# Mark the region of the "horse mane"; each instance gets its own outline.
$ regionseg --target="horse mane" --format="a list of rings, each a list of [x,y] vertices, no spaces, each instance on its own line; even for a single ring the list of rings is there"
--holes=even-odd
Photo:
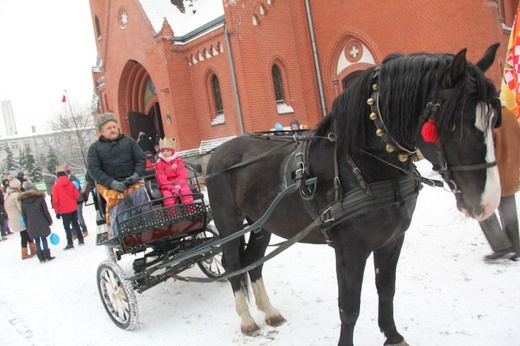
[[[379,84],[379,108],[384,122],[390,134],[402,145],[410,149],[415,147],[418,126],[422,126],[418,121],[428,102],[442,102],[442,111],[434,115],[440,138],[447,138],[450,134],[454,124],[459,124],[460,118],[468,97],[488,103],[497,96],[497,91],[481,70],[468,61],[465,74],[453,85],[448,85],[446,74],[449,72],[454,55],[450,54],[435,54],[418,53],[409,55],[393,54],[385,58],[380,66],[371,67],[364,71],[352,86],[343,91],[333,102],[331,113],[321,121],[316,130],[316,135],[325,135],[332,130],[336,133],[340,150],[351,152],[353,148],[366,148],[376,129],[373,122],[368,118],[371,111],[366,100],[371,97],[373,84]],[[491,116],[491,111],[488,107],[487,117]]]

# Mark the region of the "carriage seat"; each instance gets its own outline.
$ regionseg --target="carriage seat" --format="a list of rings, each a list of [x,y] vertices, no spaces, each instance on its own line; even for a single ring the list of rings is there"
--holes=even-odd
[[[151,167],[146,170],[144,175],[145,179],[145,185],[153,205],[162,205],[162,201],[163,197],[161,191],[159,190],[158,183],[155,177],[155,167]],[[187,161],[183,161],[186,167],[188,172],[188,182],[190,186],[193,196],[195,200],[203,198],[198,187],[198,178],[202,176],[202,168],[201,164]]]

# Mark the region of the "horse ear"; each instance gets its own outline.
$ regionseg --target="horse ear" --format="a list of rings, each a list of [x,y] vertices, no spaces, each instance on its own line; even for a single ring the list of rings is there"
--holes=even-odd
[[[448,89],[452,87],[466,72],[466,64],[467,66],[466,53],[467,49],[465,48],[455,56],[450,69],[444,79],[443,86],[444,89]]]
[[[482,58],[476,65],[484,72],[491,66],[494,60],[496,53],[497,50],[500,44],[501,43],[495,43],[489,47]]]

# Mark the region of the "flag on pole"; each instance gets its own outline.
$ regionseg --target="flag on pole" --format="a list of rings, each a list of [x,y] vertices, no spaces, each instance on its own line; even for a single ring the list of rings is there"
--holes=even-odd
[[[520,5],[519,3],[514,20],[508,44],[504,67],[504,71],[501,86],[500,99],[506,102],[506,107],[511,110],[520,122],[520,82],[519,78],[520,72],[520,28],[518,24],[518,20],[520,15]]]
[[[62,101],[60,102],[65,103],[67,101],[66,98],[65,92],[62,97]]]

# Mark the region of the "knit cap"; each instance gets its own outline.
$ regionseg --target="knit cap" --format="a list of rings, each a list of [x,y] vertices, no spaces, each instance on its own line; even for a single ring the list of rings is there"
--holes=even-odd
[[[29,181],[25,181],[22,185],[25,190],[28,191],[33,190],[37,190],[37,189],[36,185]]]
[[[9,187],[13,189],[19,189],[21,185],[21,183],[18,179],[11,175],[10,174],[7,178],[9,182]]]
[[[98,116],[95,120],[95,125],[97,130],[101,132],[101,128],[108,122],[113,121],[117,123],[118,121],[114,114],[109,112],[107,112]]]

